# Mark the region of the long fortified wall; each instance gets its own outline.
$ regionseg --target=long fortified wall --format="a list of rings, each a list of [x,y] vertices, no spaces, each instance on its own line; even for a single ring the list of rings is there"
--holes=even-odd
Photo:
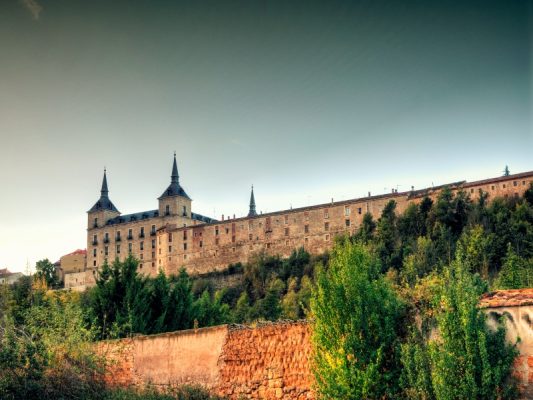
[[[234,399],[314,399],[311,363],[310,326],[304,321],[261,324],[255,327],[227,325],[119,340],[98,343],[99,350],[110,362],[107,376],[109,383],[124,386],[143,386],[148,384],[158,386],[169,386],[185,384],[200,384],[215,393]],[[497,291],[484,297],[480,304],[487,312],[489,326],[495,326],[497,319],[503,315],[506,322],[508,340],[515,344],[520,337],[517,346],[520,354],[516,361],[515,372],[519,380],[524,398],[533,398],[533,289]]]
[[[523,195],[533,180],[533,171],[529,172],[474,182],[457,182],[446,185],[416,191],[396,192],[384,195],[367,197],[276,212],[249,217],[232,219],[186,227],[168,223],[157,231],[157,248],[158,268],[153,270],[163,269],[167,275],[177,274],[180,268],[184,267],[190,274],[203,274],[216,270],[223,270],[231,264],[239,262],[245,263],[253,256],[261,252],[288,257],[294,249],[302,247],[312,254],[321,254],[333,246],[335,236],[355,233],[361,224],[365,213],[370,213],[375,219],[379,218],[385,205],[392,199],[397,203],[397,212],[402,213],[410,203],[418,203],[426,196],[435,199],[442,189],[447,185],[453,192],[464,191],[474,200],[479,197],[480,190],[488,194],[489,199],[499,197],[517,197]]]

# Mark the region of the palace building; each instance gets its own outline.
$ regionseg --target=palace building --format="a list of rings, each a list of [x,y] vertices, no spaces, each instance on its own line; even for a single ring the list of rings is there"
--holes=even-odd
[[[417,203],[427,196],[434,199],[444,187],[449,187],[453,192],[464,191],[474,200],[479,197],[480,191],[487,193],[490,198],[500,197],[521,196],[533,181],[533,171],[473,182],[462,181],[431,188],[401,192],[394,190],[388,194],[366,197],[268,213],[257,213],[253,187],[250,195],[249,212],[247,217],[216,220],[193,212],[191,199],[180,184],[175,154],[170,184],[158,199],[158,208],[123,216],[110,199],[106,173],[104,172],[100,198],[88,212],[86,271],[74,272],[77,276],[68,277],[70,282],[83,282],[83,287],[94,285],[94,272],[107,261],[111,262],[117,258],[122,260],[131,254],[139,260],[139,272],[154,277],[161,269],[168,275],[177,274],[182,267],[190,274],[202,274],[225,269],[232,263],[245,262],[260,252],[287,257],[295,249],[302,247],[312,254],[319,254],[331,249],[336,235],[353,234],[359,229],[365,213],[370,213],[375,219],[379,218],[384,207],[391,199],[397,203],[397,213],[402,213],[411,202]]]

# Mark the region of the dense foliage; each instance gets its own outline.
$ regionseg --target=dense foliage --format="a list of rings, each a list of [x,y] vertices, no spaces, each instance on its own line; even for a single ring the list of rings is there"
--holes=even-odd
[[[398,354],[403,306],[391,286],[380,272],[381,265],[378,259],[362,244],[345,241],[336,246],[327,269],[318,269],[316,288],[313,293],[311,308],[314,321],[312,325],[315,360],[315,375],[320,392],[324,398],[339,399],[396,398],[399,392],[400,364]]]

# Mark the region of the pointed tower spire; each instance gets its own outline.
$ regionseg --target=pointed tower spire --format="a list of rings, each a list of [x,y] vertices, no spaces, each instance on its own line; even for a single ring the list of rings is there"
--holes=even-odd
[[[176,159],[176,153],[174,150],[174,157],[172,171],[171,179],[171,183],[179,183],[179,177]]]
[[[172,167],[171,182],[169,186],[165,191],[159,198],[159,199],[167,197],[178,196],[187,197],[185,198],[190,199],[189,197],[179,183],[179,177],[176,158],[176,152],[174,152],[173,166]]]
[[[88,212],[92,212],[104,210],[108,210],[116,212],[119,212],[109,198],[108,194],[109,192],[108,188],[106,172],[106,168],[104,168],[104,174],[102,182],[101,190],[101,194],[100,198]]]
[[[250,200],[248,217],[256,216],[257,214],[256,210],[255,197],[254,195],[253,184],[251,188],[251,193]]]
[[[106,174],[106,169],[104,166],[104,173],[101,190],[101,196],[104,197],[108,197],[108,188]]]

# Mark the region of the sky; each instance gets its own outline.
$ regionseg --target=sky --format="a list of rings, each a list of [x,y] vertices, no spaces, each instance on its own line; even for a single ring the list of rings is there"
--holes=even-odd
[[[0,267],[22,272],[44,257],[56,262],[62,255],[86,246],[87,211],[98,199],[104,165],[107,169],[110,197],[122,214],[157,209],[157,199],[169,184],[174,150],[177,154],[180,182],[193,200],[193,212],[219,218],[221,214],[241,216],[247,214],[250,188],[253,183],[258,211],[267,212],[374,194],[460,181],[497,177],[508,164],[512,174],[533,170],[533,51],[533,3],[527,0],[395,1],[154,1],[2,0],[0,8]]]

